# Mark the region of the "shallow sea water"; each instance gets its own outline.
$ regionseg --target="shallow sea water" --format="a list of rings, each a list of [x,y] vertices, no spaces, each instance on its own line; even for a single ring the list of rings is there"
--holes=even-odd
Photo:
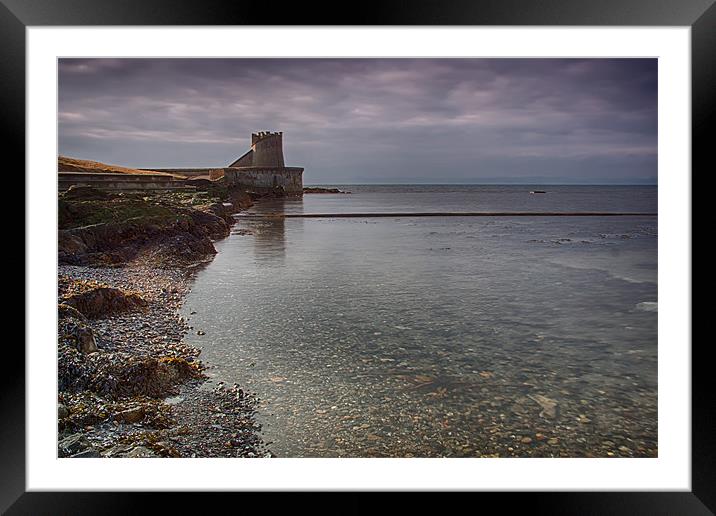
[[[283,457],[416,456],[657,456],[657,217],[419,217],[398,216],[385,219],[240,219],[230,237],[217,243],[218,256],[199,273],[182,311],[195,330],[186,339],[200,348],[213,382],[240,383],[261,397],[260,417],[269,449]],[[305,213],[514,210],[656,211],[656,187],[538,187],[548,194],[530,194],[530,186],[493,187],[354,187],[352,195],[311,194],[302,199],[263,201],[250,210],[255,214],[276,212]]]

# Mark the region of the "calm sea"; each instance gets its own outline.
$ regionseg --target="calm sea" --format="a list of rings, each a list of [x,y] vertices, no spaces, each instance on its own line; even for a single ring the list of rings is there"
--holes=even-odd
[[[280,457],[414,456],[657,456],[657,217],[414,217],[397,215],[389,218],[240,219],[230,237],[217,243],[218,256],[199,273],[183,309],[195,331],[186,340],[200,347],[213,382],[237,382],[261,396],[260,417],[270,449]],[[350,186],[340,186],[352,195],[308,194],[303,199],[259,201],[250,213],[300,213],[468,211],[596,211],[657,212],[657,187],[641,186]]]

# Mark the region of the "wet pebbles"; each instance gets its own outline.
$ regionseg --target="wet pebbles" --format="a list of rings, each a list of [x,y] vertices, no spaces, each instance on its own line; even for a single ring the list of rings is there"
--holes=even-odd
[[[58,351],[62,366],[61,373],[71,378],[61,378],[58,398],[59,442],[58,455],[77,457],[260,457],[272,455],[260,438],[260,425],[254,420],[258,399],[238,386],[211,388],[205,386],[198,349],[182,341],[191,326],[178,313],[192,279],[192,271],[183,269],[164,269],[141,265],[121,267],[94,267],[60,266],[58,272],[63,281],[90,280],[115,288],[138,293],[148,303],[136,310],[85,321],[90,327],[99,351],[81,354],[64,338],[61,327]],[[126,372],[130,382],[161,382],[145,395],[124,396],[125,389],[111,383],[115,371]],[[99,374],[106,375],[110,388],[97,388]],[[145,364],[161,366],[154,376],[147,376]],[[178,365],[189,371],[180,375]]]

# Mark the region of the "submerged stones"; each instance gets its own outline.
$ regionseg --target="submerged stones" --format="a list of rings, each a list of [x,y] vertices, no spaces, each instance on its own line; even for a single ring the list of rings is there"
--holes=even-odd
[[[558,413],[558,405],[556,401],[545,396],[538,394],[529,394],[528,397],[532,399],[542,407],[542,410],[539,415],[544,418],[549,419],[553,419],[557,417]]]

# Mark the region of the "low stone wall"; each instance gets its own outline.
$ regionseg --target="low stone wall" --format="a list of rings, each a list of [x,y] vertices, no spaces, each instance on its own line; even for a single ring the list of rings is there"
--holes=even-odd
[[[189,178],[206,176],[215,181],[223,177],[226,183],[232,186],[239,186],[260,192],[270,191],[277,187],[283,187],[286,193],[290,195],[303,195],[303,189],[302,176],[304,169],[300,167],[224,167],[202,168],[168,168],[140,169],[179,175]]]
[[[303,168],[295,167],[238,167],[224,169],[224,174],[225,180],[228,184],[236,186],[241,186],[258,191],[266,191],[271,190],[279,186],[283,187],[284,191],[290,195],[303,195],[303,184],[302,180]]]
[[[223,177],[227,167],[215,167],[211,168],[166,168],[138,169],[140,170],[160,172],[180,175],[189,178],[193,177],[206,176],[213,180]]]
[[[170,176],[145,174],[139,175],[115,173],[58,172],[58,191],[66,191],[71,185],[88,186],[100,189],[118,191],[142,191],[146,190],[157,191],[188,190],[194,190],[195,188],[186,184],[183,180],[174,178]]]

